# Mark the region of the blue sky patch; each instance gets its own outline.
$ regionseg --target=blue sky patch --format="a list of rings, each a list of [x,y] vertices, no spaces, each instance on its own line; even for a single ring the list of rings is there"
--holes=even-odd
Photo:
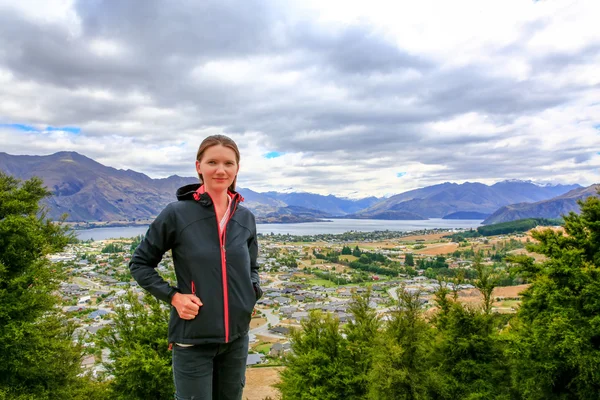
[[[398,172],[397,175],[398,179],[399,178],[404,176],[408,173],[404,172]]]
[[[78,134],[81,132],[81,128],[77,127],[55,127],[49,126],[44,130],[49,131],[61,131],[68,132],[74,134]]]
[[[595,129],[600,131],[600,124],[597,124],[593,126]]]
[[[0,128],[4,128],[13,129],[25,132],[34,132],[41,133],[39,132],[61,131],[66,132],[77,135],[81,132],[81,128],[77,127],[69,127],[71,126],[63,127],[56,127],[48,126],[44,129],[38,128],[34,126],[26,124],[13,123],[4,124],[0,124]]]
[[[12,123],[14,124],[0,124],[0,128],[5,128],[14,129],[26,132],[36,132],[40,131],[36,128],[30,125]]]
[[[271,159],[279,157],[285,154],[286,153],[280,152],[273,151],[273,152],[266,153],[264,157],[268,159]]]

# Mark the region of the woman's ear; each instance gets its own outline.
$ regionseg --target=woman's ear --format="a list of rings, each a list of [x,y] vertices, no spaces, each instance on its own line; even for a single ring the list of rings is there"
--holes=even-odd
[[[200,161],[196,160],[196,170],[199,176],[200,175],[202,174],[201,170],[201,166]]]

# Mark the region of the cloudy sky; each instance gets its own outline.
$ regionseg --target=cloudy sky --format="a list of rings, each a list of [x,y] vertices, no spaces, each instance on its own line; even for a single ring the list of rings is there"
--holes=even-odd
[[[0,0],[0,151],[15,154],[45,155],[64,150],[76,151],[111,167],[137,170],[153,177],[194,176],[194,157],[200,141],[209,134],[224,133],[237,141],[242,153],[239,185],[259,191],[290,190],[345,196],[384,195],[448,181],[493,183],[505,179],[533,180],[537,182],[594,184],[600,180],[600,1],[507,0],[485,1],[275,0],[214,1],[198,0],[39,0]]]

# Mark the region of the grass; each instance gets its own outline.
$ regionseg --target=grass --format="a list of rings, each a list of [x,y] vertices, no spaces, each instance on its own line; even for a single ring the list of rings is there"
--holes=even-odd
[[[271,343],[263,343],[265,344],[261,344],[255,347],[254,350],[265,355],[268,354],[273,344]]]
[[[358,258],[352,255],[340,255],[339,258],[341,260],[345,260],[349,262],[351,262],[357,260]]]
[[[521,302],[522,301],[514,300],[506,300],[508,301],[504,301],[501,303],[501,307],[505,307],[507,308],[512,307],[517,308],[520,306]]]
[[[318,279],[314,278],[316,279],[308,279],[306,282],[307,284],[320,286],[327,287],[337,287],[338,285],[328,280],[322,279]]]

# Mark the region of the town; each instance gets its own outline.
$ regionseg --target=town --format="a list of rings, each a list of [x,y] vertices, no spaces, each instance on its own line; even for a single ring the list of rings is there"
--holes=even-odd
[[[501,284],[494,292],[494,312],[515,313],[523,280],[508,271],[502,255],[525,252],[524,245],[530,239],[523,234],[488,237],[470,237],[473,231],[456,231],[436,229],[416,232],[350,232],[340,235],[296,236],[286,235],[259,235],[260,251],[258,260],[264,296],[257,303],[250,329],[250,349],[247,366],[279,366],[281,356],[291,349],[287,336],[291,328],[299,328],[312,309],[334,314],[342,324],[353,318],[347,311],[353,295],[369,295],[369,305],[385,320],[394,308],[398,289],[420,294],[422,308],[433,308],[432,295],[442,284],[456,292],[461,301],[476,304],[481,300],[480,294],[471,282],[474,277],[472,265],[477,254],[482,255],[481,262],[497,273]],[[133,293],[140,299],[144,292],[129,275],[128,264],[132,253],[143,237],[80,242],[69,245],[64,252],[50,255],[50,261],[64,264],[68,279],[59,286],[63,312],[78,326],[75,336],[90,350],[83,363],[93,376],[103,377],[106,363],[111,363],[109,350],[95,348],[94,335],[103,328],[110,329],[117,307],[129,308],[127,293]],[[167,252],[157,269],[171,284],[176,285],[172,259]]]

